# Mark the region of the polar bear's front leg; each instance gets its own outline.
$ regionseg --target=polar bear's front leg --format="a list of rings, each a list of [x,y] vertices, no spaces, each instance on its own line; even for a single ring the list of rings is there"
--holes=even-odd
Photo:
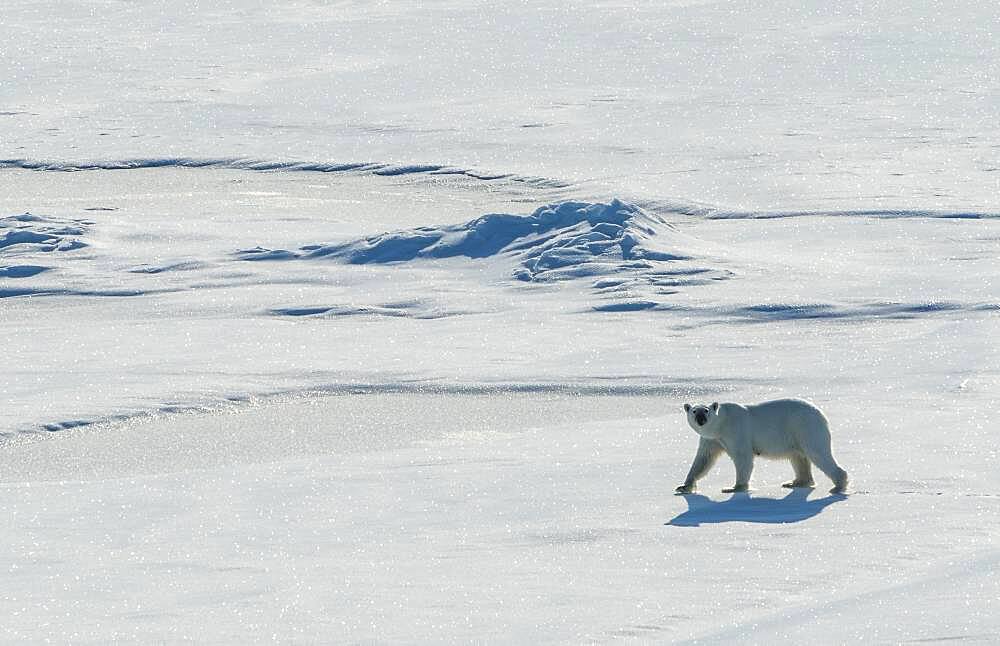
[[[733,460],[736,471],[736,482],[733,488],[722,489],[723,493],[745,492],[749,490],[749,483],[753,468],[753,455],[749,447],[745,450],[735,451],[730,451],[730,456]]]
[[[811,468],[811,464],[806,456],[799,454],[794,454],[790,459],[795,473],[795,477],[793,481],[785,483],[782,486],[786,488],[812,488],[815,484],[812,475]]]
[[[701,437],[695,458],[683,485],[677,487],[676,492],[682,494],[691,493],[695,489],[697,481],[708,471],[715,462],[722,450],[722,446],[716,441]]]

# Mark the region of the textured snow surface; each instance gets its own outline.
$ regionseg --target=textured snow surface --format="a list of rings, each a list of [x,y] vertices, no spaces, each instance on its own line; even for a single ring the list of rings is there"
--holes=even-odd
[[[0,15],[0,145],[0,572],[0,641],[95,643],[907,643],[1000,641],[1000,487],[996,443],[1000,393],[1000,187],[997,4],[638,2],[339,2],[6,0]],[[757,461],[750,494],[724,495],[734,470],[724,457],[691,496],[676,496],[698,442],[684,421],[683,403],[752,402],[787,396],[810,398],[831,420],[834,453],[852,477],[848,496],[780,488],[792,472],[785,462]]]
[[[297,641],[618,643],[631,641],[716,643],[954,639],[988,643],[996,639],[998,481],[992,416],[1000,387],[995,219],[840,217],[715,219],[617,202],[566,201],[556,189],[503,184],[482,192],[479,180],[345,175],[319,185],[297,173],[168,168],[70,174],[8,170],[12,195],[0,199],[45,215],[4,217],[5,227],[54,239],[4,254],[4,267],[44,267],[35,274],[0,277],[4,352],[0,498],[7,519],[3,637],[10,641],[218,641]],[[755,401],[789,395],[811,398],[831,417],[836,457],[851,473],[853,488],[846,497],[779,487],[791,474],[787,464],[759,461],[750,495],[725,496],[733,470],[724,458],[691,497],[674,496],[697,446],[680,407],[685,401]],[[549,251],[571,261],[519,281]],[[247,262],[245,250],[261,247],[287,251],[268,262]],[[88,246],[57,252],[67,240]]]

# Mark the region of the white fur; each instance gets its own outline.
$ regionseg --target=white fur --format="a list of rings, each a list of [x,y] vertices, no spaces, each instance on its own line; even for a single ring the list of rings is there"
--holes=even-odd
[[[734,487],[723,492],[748,490],[755,456],[791,460],[796,478],[783,486],[790,487],[813,487],[811,465],[815,465],[834,482],[833,493],[841,493],[847,488],[848,476],[832,457],[830,433],[827,420],[820,410],[808,402],[796,399],[780,399],[747,406],[731,403],[692,406],[685,404],[689,424],[700,436],[699,447],[685,483],[676,490],[680,493],[688,493],[694,490],[697,482],[709,469],[721,453],[729,454],[736,468],[736,482]],[[704,420],[704,424],[698,424],[698,416]]]

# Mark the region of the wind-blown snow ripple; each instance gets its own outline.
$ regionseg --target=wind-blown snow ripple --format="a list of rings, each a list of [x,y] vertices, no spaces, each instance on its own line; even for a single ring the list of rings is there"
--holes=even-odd
[[[505,173],[495,173],[440,164],[395,164],[375,162],[324,162],[250,159],[242,158],[153,157],[128,159],[95,161],[13,159],[0,159],[0,169],[16,169],[59,172],[98,171],[116,171],[167,168],[206,169],[225,169],[266,172],[354,173],[390,177],[409,175],[422,175],[461,176],[474,180],[487,181],[502,180],[539,188],[568,188],[571,184],[562,180]]]
[[[100,160],[51,160],[20,158],[0,159],[0,169],[17,169],[50,172],[109,171],[173,168],[196,169],[224,169],[261,172],[341,173],[380,176],[389,178],[403,176],[453,176],[481,182],[506,182],[538,189],[571,189],[575,183],[561,179],[459,167],[437,163],[333,162],[293,160],[276,160],[230,157],[205,158],[195,157],[149,157]],[[658,213],[683,215],[709,219],[775,219],[805,217],[853,217],[879,219],[920,218],[969,219],[1000,219],[1000,212],[972,210],[942,210],[899,208],[836,210],[740,210],[679,199],[646,199],[638,202],[639,206]]]

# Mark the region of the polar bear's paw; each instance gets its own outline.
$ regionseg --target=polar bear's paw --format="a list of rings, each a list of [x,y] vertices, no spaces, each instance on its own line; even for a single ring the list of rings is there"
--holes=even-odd
[[[675,491],[676,494],[680,495],[693,493],[695,489],[694,485],[681,485],[676,488]]]
[[[796,480],[788,482],[782,484],[782,487],[787,488],[814,488],[815,484],[813,480],[803,481]]]
[[[736,485],[731,488],[726,488],[722,490],[722,493],[730,493],[745,492],[749,491],[748,485]]]
[[[842,469],[838,469],[836,473],[833,474],[834,487],[829,492],[833,494],[845,494],[848,484],[848,473]]]

